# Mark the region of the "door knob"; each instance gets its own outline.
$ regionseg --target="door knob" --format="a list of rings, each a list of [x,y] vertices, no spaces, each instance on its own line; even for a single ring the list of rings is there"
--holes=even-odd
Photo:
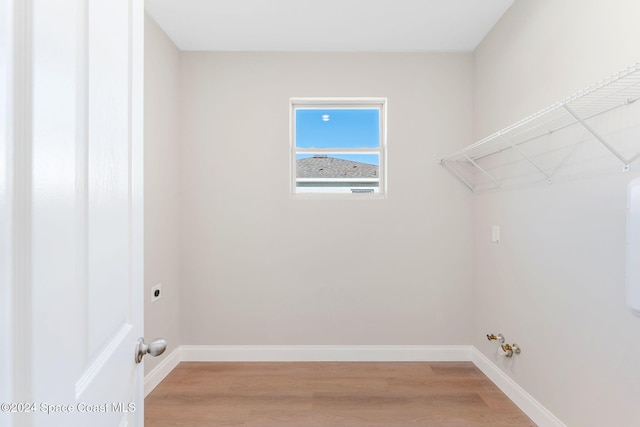
[[[137,340],[135,355],[135,360],[138,365],[141,362],[144,355],[149,354],[154,357],[162,354],[166,350],[167,344],[166,340],[162,338],[157,338],[152,341],[147,345],[142,337]]]

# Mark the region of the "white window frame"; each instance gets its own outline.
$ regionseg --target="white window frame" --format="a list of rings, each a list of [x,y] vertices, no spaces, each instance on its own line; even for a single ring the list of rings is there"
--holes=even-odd
[[[387,174],[387,150],[387,98],[377,97],[335,97],[333,98],[290,98],[290,191],[292,196],[296,198],[333,198],[356,199],[386,199],[387,191],[386,180]],[[379,109],[379,146],[374,148],[296,148],[296,111],[300,109]],[[296,182],[308,180],[304,178],[297,179],[296,173],[297,165],[296,160],[298,154],[310,154],[325,155],[334,154],[375,154],[379,155],[378,179],[365,178],[361,181],[378,181],[379,185],[378,192],[368,193],[357,192],[347,193],[332,192],[320,193],[297,192]],[[313,179],[317,181],[322,181],[322,179]]]

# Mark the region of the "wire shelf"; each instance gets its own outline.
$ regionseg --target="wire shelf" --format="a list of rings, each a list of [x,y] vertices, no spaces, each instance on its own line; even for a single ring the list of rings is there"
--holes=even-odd
[[[497,176],[495,170],[509,162],[522,161],[529,164],[532,170],[549,182],[558,166],[545,161],[545,153],[555,150],[563,150],[556,144],[544,143],[553,135],[560,132],[572,132],[568,130],[576,125],[589,134],[591,140],[597,140],[622,163],[624,172],[629,170],[630,158],[625,156],[594,128],[594,123],[598,123],[598,118],[611,112],[631,105],[640,99],[640,62],[570,96],[449,156],[439,159],[440,163],[457,177],[473,192],[495,189],[501,189],[506,175]],[[508,155],[496,156],[506,151],[513,152]]]

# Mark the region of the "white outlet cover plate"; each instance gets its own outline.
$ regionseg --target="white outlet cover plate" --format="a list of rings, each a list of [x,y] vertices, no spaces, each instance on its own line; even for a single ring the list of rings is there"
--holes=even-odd
[[[492,226],[492,239],[491,241],[495,243],[499,243],[500,241],[500,227],[498,226]]]

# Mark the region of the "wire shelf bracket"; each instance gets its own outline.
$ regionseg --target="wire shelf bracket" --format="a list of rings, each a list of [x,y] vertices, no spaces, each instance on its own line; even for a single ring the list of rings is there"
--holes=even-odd
[[[537,170],[546,177],[547,183],[551,184],[552,182],[552,177],[548,174],[540,167],[528,156],[520,150],[516,144],[511,144],[511,148],[518,153]]]
[[[461,181],[471,192],[475,194],[476,191],[473,185],[466,180],[463,175],[459,173],[457,169],[451,165],[445,160],[444,159],[440,159],[439,161],[441,165],[442,165]]]
[[[626,159],[616,150],[599,134],[587,123],[582,119],[570,108],[566,105],[563,105],[563,108],[578,122],[601,143],[615,156],[623,163],[623,172],[629,172],[630,170],[629,161]]]
[[[470,157],[467,155],[465,155],[466,159],[474,166],[484,174],[491,179],[496,186],[497,189],[501,190],[502,188],[501,184],[490,174],[485,170],[477,163]]]

